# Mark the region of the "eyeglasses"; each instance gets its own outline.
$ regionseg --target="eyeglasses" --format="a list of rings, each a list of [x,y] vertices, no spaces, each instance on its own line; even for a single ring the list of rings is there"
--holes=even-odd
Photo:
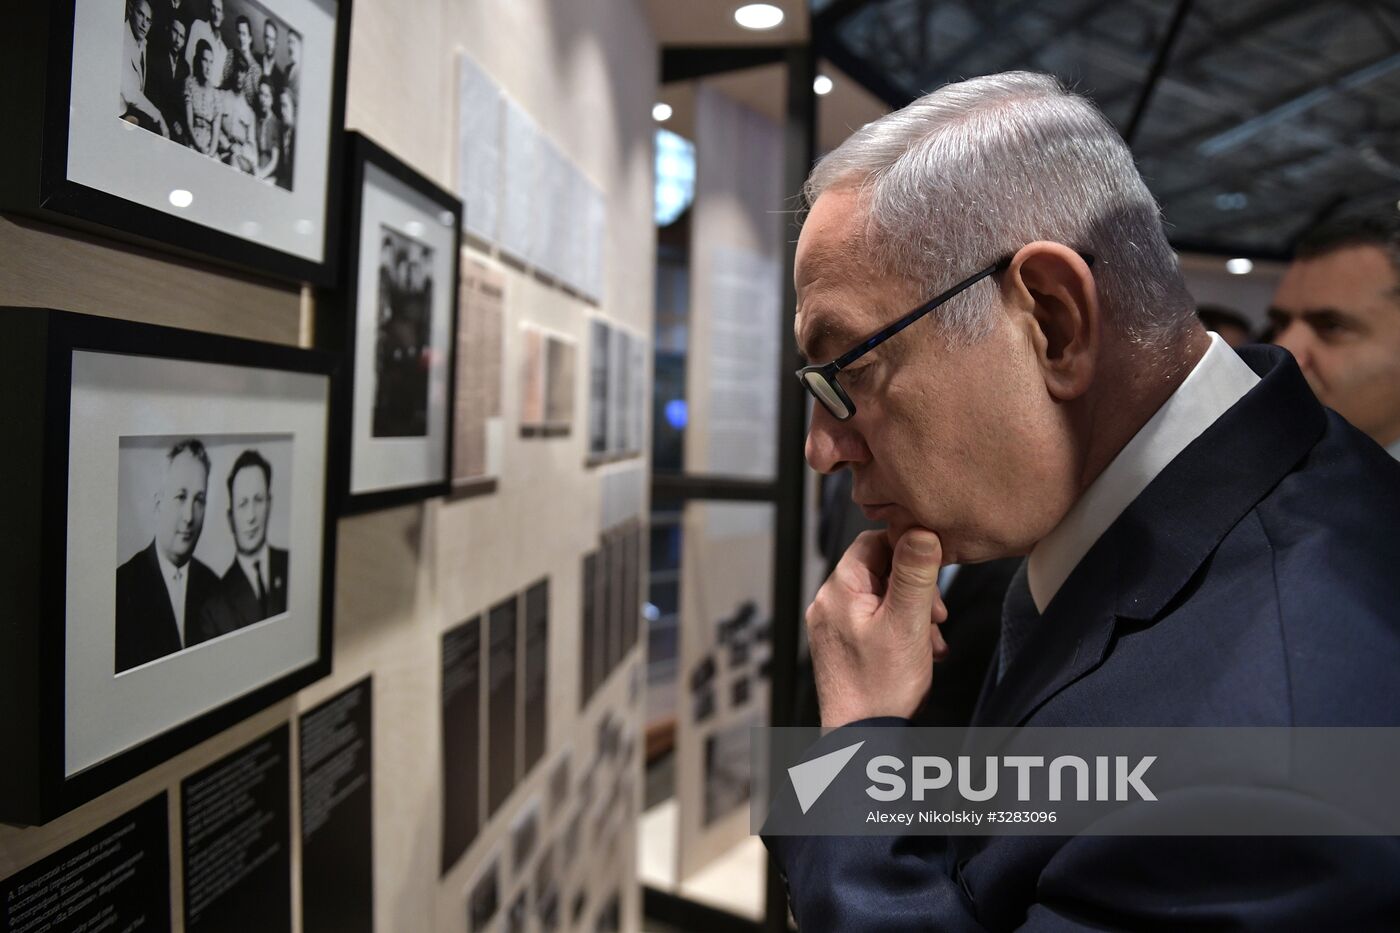
[[[965,279],[931,299],[828,363],[810,365],[797,370],[797,377],[811,395],[827,409],[837,420],[846,421],[855,415],[856,407],[835,376],[838,372],[937,308],[984,279],[1008,268],[1014,256],[1008,255],[990,266]],[[1092,268],[1094,256],[1079,252],[1080,257]]]

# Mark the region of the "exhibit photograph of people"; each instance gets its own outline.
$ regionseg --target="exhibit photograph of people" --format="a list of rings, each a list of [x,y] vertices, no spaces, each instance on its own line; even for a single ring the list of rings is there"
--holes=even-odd
[[[422,437],[427,435],[433,298],[432,247],[386,225],[381,225],[378,285],[378,314],[374,353],[375,379],[372,436],[377,437]]]
[[[139,436],[122,438],[118,461],[118,501],[115,640],[117,674],[286,613],[289,577],[288,531],[291,525],[290,476],[292,445],[290,436],[270,436],[251,439],[215,435],[202,437]],[[284,491],[275,502],[273,489]]]
[[[302,36],[284,20],[252,0],[126,0],[120,92],[120,119],[215,159],[236,170],[290,191],[293,187],[297,100],[300,86]]]
[[[0,764],[0,930],[742,933],[1400,930],[1400,234],[1400,1],[1167,0],[55,0],[20,4],[0,35],[0,88],[13,141],[0,152],[0,387],[8,402],[10,534],[1,544]]]

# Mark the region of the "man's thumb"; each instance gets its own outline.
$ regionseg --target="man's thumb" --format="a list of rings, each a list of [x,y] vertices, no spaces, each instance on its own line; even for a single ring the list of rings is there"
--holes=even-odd
[[[924,621],[928,620],[937,595],[937,582],[941,559],[941,543],[933,532],[923,529],[910,529],[901,536],[894,551],[886,601],[892,611]]]

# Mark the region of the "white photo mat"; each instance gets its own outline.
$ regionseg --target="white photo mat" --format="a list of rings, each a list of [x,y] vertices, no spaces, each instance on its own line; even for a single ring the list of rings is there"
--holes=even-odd
[[[71,776],[317,660],[319,652],[329,380],[322,375],[100,352],[73,352],[69,446],[65,640],[64,775]],[[196,436],[289,434],[295,448],[290,479],[292,506],[286,545],[292,553],[287,613],[115,676],[115,568],[130,555],[118,554],[118,467],[120,438],[138,435]],[[206,512],[206,524],[223,518]]]

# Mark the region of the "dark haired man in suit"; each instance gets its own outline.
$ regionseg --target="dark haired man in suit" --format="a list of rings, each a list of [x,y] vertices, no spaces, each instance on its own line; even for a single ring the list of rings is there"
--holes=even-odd
[[[1272,342],[1291,351],[1320,402],[1336,411],[1400,460],[1400,224],[1390,217],[1364,216],[1335,220],[1308,231],[1298,242],[1293,260],[1279,284],[1269,311]]]
[[[249,449],[239,454],[228,476],[229,505],[228,516],[236,547],[235,557],[221,579],[218,591],[205,607],[200,622],[204,637],[213,638],[283,613],[287,610],[289,551],[268,545],[267,534],[272,504],[270,463],[257,451]]]
[[[152,543],[125,562],[116,573],[116,646],[115,669],[118,673],[175,652],[203,640],[195,623],[203,606],[216,589],[219,580],[209,568],[192,555],[202,532],[210,464],[203,444],[195,438],[178,443],[167,453],[165,477],[153,500],[157,527]]]

